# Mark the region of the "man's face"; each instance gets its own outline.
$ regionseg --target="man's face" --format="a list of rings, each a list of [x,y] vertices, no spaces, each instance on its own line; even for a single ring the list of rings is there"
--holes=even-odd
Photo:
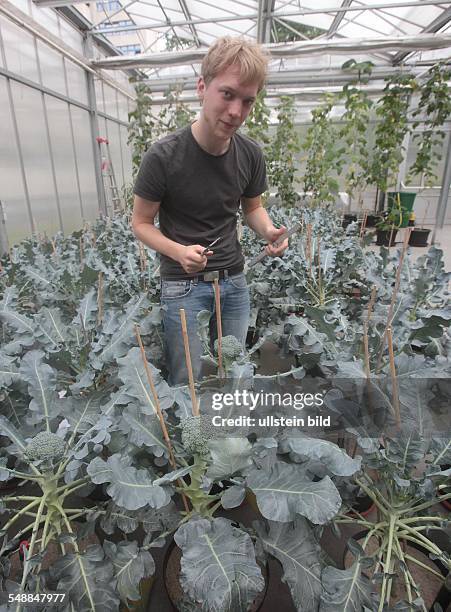
[[[208,130],[211,136],[221,141],[228,141],[249,115],[258,92],[258,83],[244,84],[240,81],[239,68],[233,65],[217,75],[207,86],[201,76],[196,90],[202,102],[202,115]]]

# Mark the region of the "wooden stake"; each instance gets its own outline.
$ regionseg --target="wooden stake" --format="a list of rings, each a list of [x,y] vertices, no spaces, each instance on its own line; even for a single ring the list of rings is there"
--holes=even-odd
[[[187,328],[185,310],[180,308],[180,314],[181,322],[185,353],[186,364],[188,373],[190,391],[192,403],[192,407],[193,415],[197,416],[200,414],[195,391],[194,379],[193,375],[188,336]]]
[[[366,375],[369,380],[370,377],[370,363],[369,354],[368,331],[368,325],[366,321],[365,320],[363,327],[363,335],[364,355],[365,369]]]
[[[222,350],[222,329],[221,310],[220,289],[218,279],[214,279],[215,304],[216,312],[217,333],[218,339],[218,369],[220,378],[224,377],[223,363]]]
[[[367,323],[369,324],[372,314],[373,308],[374,306],[377,293],[377,289],[376,286],[373,286],[372,290],[368,307],[367,316]]]
[[[135,332],[141,353],[141,357],[145,368],[146,374],[155,404],[156,409],[165,442],[168,449],[170,463],[173,469],[176,470],[177,466],[171,442],[164,419],[159,400],[153,380],[152,374],[147,361],[138,325],[134,325]],[[186,512],[189,512],[189,508],[187,499],[184,493],[182,491],[182,496]],[[183,484],[179,478],[177,482],[181,488]]]
[[[319,234],[317,237],[317,260],[318,282],[318,290],[319,298],[322,304],[322,287],[321,266],[321,240]]]
[[[97,324],[100,325],[102,321],[103,315],[103,273],[104,272],[100,271],[98,277],[98,282],[97,305],[98,309],[97,318]]]
[[[405,234],[396,276],[395,283],[389,308],[386,327],[384,333],[382,340],[377,366],[377,371],[379,371],[382,360],[383,351],[384,351],[387,334],[388,327],[391,327],[394,307],[397,296],[399,290],[402,268],[404,259],[411,233],[413,227],[409,227]]]
[[[312,226],[309,222],[309,224],[307,224],[307,230],[306,251],[306,255],[309,268],[309,272],[310,278],[312,275],[312,251],[311,253],[312,247]]]
[[[368,214],[368,211],[365,211],[360,231],[360,235],[359,236],[361,240],[363,238],[366,226]]]
[[[84,237],[80,236],[79,241],[80,259],[80,265],[83,265],[83,259],[84,255],[83,248],[83,238]]]
[[[394,356],[392,334],[392,330],[390,325],[387,329],[387,337],[389,354],[390,364],[390,368],[393,390],[393,406],[395,414],[396,423],[398,430],[400,427],[400,409],[398,392],[396,371],[395,366]]]

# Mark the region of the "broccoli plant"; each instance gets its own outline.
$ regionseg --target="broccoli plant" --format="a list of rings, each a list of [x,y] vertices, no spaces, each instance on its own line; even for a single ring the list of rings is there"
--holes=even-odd
[[[10,594],[65,592],[68,608],[92,612],[100,609],[119,610],[120,603],[140,598],[139,586],[142,578],[153,573],[154,563],[149,549],[154,531],[164,531],[166,520],[150,516],[142,508],[152,508],[157,512],[164,505],[167,520],[171,515],[170,490],[153,484],[157,477],[150,468],[143,470],[135,456],[143,443],[136,431],[148,431],[147,446],[149,453],[161,458],[165,451],[162,437],[152,433],[153,418],[138,411],[141,404],[125,367],[119,366],[119,375],[124,382],[118,393],[71,394],[69,389],[57,390],[58,372],[44,360],[44,352],[35,350],[25,354],[18,369],[11,362],[1,361],[3,371],[0,381],[3,401],[0,422],[0,482],[19,481],[16,490],[0,497],[0,589]],[[133,541],[124,540],[114,544],[106,540],[103,545],[95,544],[85,550],[82,544],[83,535],[93,533],[96,522],[101,523],[106,533],[113,533],[112,527],[117,525],[125,533],[135,530],[140,523],[146,530],[147,548]],[[96,485],[106,481],[106,475],[114,488],[114,498],[105,503],[93,501],[87,497]],[[47,556],[52,545],[59,547],[60,557],[49,568]],[[128,456],[119,462],[114,446],[124,441]],[[17,551],[25,557],[22,572],[13,561]],[[136,376],[143,376],[142,372],[133,362],[132,352],[127,360]],[[165,386],[154,375],[164,407]],[[134,405],[134,410],[124,406],[126,393]],[[139,485],[145,475],[146,481],[145,495]],[[24,603],[18,598],[16,611],[22,610]],[[85,526],[77,528],[77,522],[87,519]],[[99,475],[99,465],[108,467],[102,471],[103,479]],[[120,418],[115,412],[121,401]],[[121,578],[127,567],[127,581]]]

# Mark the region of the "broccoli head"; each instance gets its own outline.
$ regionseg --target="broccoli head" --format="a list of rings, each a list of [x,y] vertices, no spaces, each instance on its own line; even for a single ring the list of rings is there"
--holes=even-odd
[[[56,434],[45,431],[39,433],[33,438],[32,438],[27,447],[25,452],[27,456],[31,461],[54,460],[58,460],[64,455],[65,449],[65,441]]]
[[[222,354],[224,365],[226,369],[234,362],[243,354],[243,347],[240,341],[233,335],[229,335],[222,337]],[[218,353],[218,340],[215,340],[214,348],[217,355]]]
[[[205,455],[209,453],[208,441],[214,437],[215,429],[211,422],[211,417],[204,415],[187,417],[181,424],[182,430],[182,443],[186,451],[193,454]]]

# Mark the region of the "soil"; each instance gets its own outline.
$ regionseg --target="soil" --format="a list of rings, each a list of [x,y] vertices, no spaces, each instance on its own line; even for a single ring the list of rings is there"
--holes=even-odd
[[[181,555],[181,550],[178,546],[174,545],[168,556],[164,575],[165,585],[171,601],[176,609],[178,610],[178,603],[184,598],[184,593],[179,582],[179,578],[181,569],[180,565]],[[250,612],[257,612],[262,604],[265,597],[268,583],[268,575],[267,568],[259,564],[262,570],[262,573],[265,580],[265,589],[260,593],[259,593],[249,609]],[[202,608],[199,604],[199,610]]]
[[[431,609],[444,581],[411,561],[407,561],[408,568],[414,580],[419,587],[422,596],[425,602],[427,609]],[[392,606],[398,601],[403,599],[407,601],[407,594],[404,583],[402,570],[397,566],[394,571],[397,575],[392,584],[390,605]],[[440,572],[437,566],[426,554],[408,545],[404,551],[412,557],[417,559],[421,562],[437,572]],[[379,545],[377,539],[374,537],[369,540],[366,549],[366,553],[370,556],[375,553]],[[345,568],[350,567],[354,561],[354,556],[347,550],[344,557],[344,564]],[[362,570],[370,579],[374,571],[375,566]],[[451,605],[445,609],[445,612],[451,612]],[[356,541],[362,544],[364,537]],[[415,598],[414,592],[412,597]]]

